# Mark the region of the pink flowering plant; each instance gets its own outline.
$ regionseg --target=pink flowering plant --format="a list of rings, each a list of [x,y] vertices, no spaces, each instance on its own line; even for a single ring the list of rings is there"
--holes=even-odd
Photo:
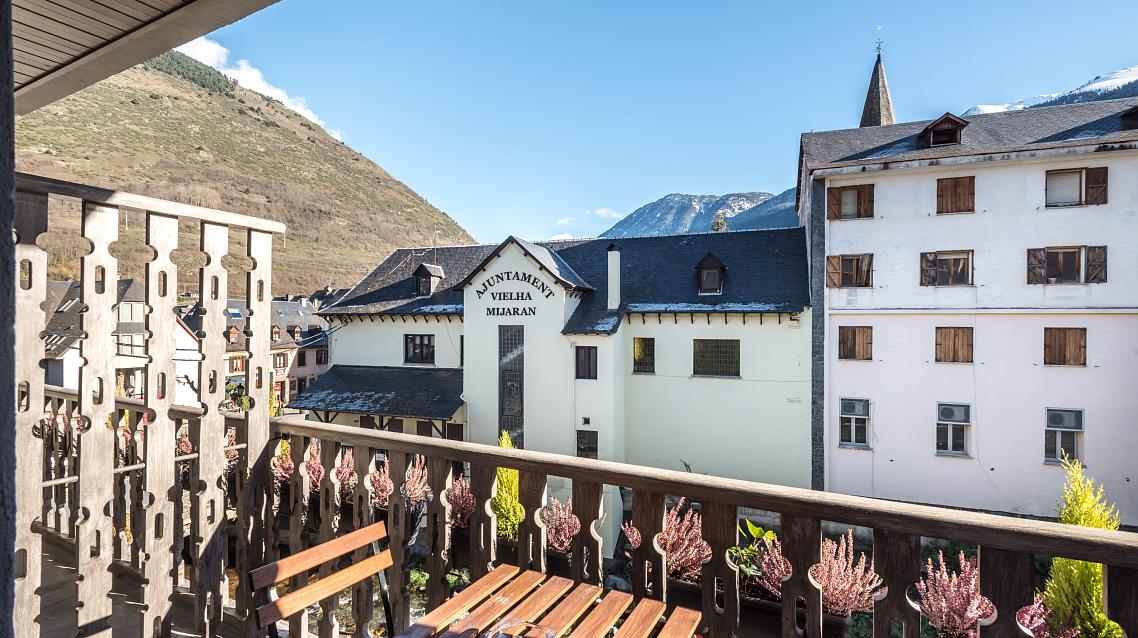
[[[662,531],[657,535],[656,542],[664,552],[667,571],[669,577],[694,583],[699,581],[702,564],[711,559],[711,546],[702,538],[700,514],[691,508],[684,509],[685,499],[681,497],[676,505],[667,512]],[[642,539],[640,532],[629,523],[623,523],[621,527],[633,549],[640,546]]]
[[[378,509],[388,507],[390,495],[394,492],[394,485],[390,478],[388,467],[386,462],[379,465],[369,476],[369,480],[371,488],[370,502],[372,507]]]
[[[468,528],[470,518],[476,506],[476,502],[471,490],[469,480],[464,475],[454,478],[450,487],[446,492],[446,498],[450,506],[449,522],[452,528]]]
[[[978,638],[978,621],[990,617],[995,611],[995,606],[989,599],[980,594],[979,583],[979,569],[976,560],[967,558],[962,550],[959,555],[960,572],[956,573],[948,569],[942,551],[937,554],[937,562],[935,566],[931,557],[927,563],[926,574],[916,586],[921,600],[921,613],[942,638]]]
[[[540,509],[540,517],[546,528],[547,543],[549,548],[560,552],[567,553],[571,550],[573,538],[581,531],[580,519],[572,513],[572,498],[568,499],[563,505],[558,499],[551,497],[548,505]]]
[[[1037,594],[1032,605],[1021,608],[1017,614],[1017,622],[1035,638],[1076,638],[1079,634],[1079,629],[1073,625],[1071,618],[1061,622],[1057,619],[1054,611],[1048,608],[1042,597]]]

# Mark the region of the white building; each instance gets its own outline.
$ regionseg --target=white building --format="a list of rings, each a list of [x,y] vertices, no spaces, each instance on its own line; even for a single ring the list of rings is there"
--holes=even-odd
[[[1065,453],[1081,459],[1119,505],[1125,524],[1138,524],[1138,439],[1134,427],[1138,402],[1138,154],[1138,99],[1130,98],[959,118],[948,114],[936,120],[806,134],[802,138],[798,208],[810,242],[815,323],[815,433],[824,437],[826,489],[853,494],[1036,516],[1054,516],[1064,474],[1057,461]],[[870,91],[866,112],[884,112],[873,102],[889,97],[883,85]]]
[[[532,243],[511,237],[499,245],[404,249],[394,252],[335,305],[321,311],[330,321],[331,370],[291,404],[323,420],[494,443],[503,428],[524,448],[796,486],[811,485],[812,464],[821,464],[810,438],[810,322],[805,234],[796,229],[648,238]],[[607,533],[612,535],[621,518],[616,493],[608,493]],[[568,486],[552,478],[555,493]]]

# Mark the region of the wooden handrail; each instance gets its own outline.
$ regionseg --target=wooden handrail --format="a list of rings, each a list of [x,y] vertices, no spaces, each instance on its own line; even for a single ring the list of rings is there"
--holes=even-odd
[[[302,436],[352,445],[410,453],[488,466],[496,466],[671,495],[684,496],[701,501],[765,510],[804,518],[845,523],[918,536],[957,540],[1005,550],[1045,554],[1138,569],[1138,533],[1085,528],[1051,522],[891,501],[660,469],[621,463],[427,437],[310,421],[298,416],[282,416],[271,419],[273,434]]]
[[[104,188],[24,173],[16,172],[16,191],[70,198],[107,206],[143,210],[176,217],[187,217],[218,224],[252,229],[273,233],[285,233],[286,225],[281,222],[204,207],[176,202]]]

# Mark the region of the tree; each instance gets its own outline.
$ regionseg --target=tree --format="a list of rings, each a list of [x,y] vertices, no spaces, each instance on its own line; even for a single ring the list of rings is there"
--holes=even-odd
[[[711,225],[711,230],[714,232],[721,232],[727,230],[727,223],[725,213],[721,210],[716,212]]]
[[[1043,603],[1053,614],[1053,629],[1068,621],[1072,622],[1083,638],[1122,638],[1122,628],[1108,618],[1102,608],[1103,594],[1103,574],[1101,564],[1062,558],[1055,558],[1043,594]],[[1084,474],[1084,468],[1078,460],[1063,459],[1062,463],[1067,475],[1062,498],[1058,504],[1058,518],[1061,523],[1103,529],[1118,530],[1120,522],[1117,508],[1106,500],[1103,486]]]
[[[520,523],[526,513],[519,500],[519,474],[517,470],[502,467],[498,467],[496,471],[496,487],[494,496],[491,500],[491,509],[495,513],[497,522],[497,535],[507,540],[516,542],[518,538]],[[506,431],[502,429],[498,443],[499,447],[510,449],[514,448],[512,440]]]

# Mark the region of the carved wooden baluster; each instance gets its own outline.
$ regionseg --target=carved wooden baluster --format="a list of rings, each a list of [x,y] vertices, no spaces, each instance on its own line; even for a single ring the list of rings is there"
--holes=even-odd
[[[1138,637],[1138,569],[1132,568],[1104,565],[1104,607],[1108,617],[1119,624],[1127,636],[1131,638]]]
[[[433,457],[428,460],[429,481],[433,497],[428,507],[426,532],[430,545],[430,551],[427,558],[427,571],[429,575],[427,586],[428,603],[426,609],[431,610],[444,602],[449,594],[445,576],[451,550],[450,527],[449,523],[450,505],[446,498],[447,490],[451,487],[453,463],[447,459],[440,457]]]
[[[571,552],[572,573],[575,581],[601,585],[603,580],[602,565],[603,558],[602,549],[602,539],[593,525],[602,518],[603,484],[581,480],[574,480],[572,486],[573,512],[580,521],[581,531],[574,537]]]
[[[357,444],[353,449],[353,458],[357,481],[353,494],[354,529],[362,529],[373,522],[373,509],[371,504],[370,477],[373,467],[374,449]],[[357,638],[369,638],[368,626],[373,616],[374,602],[374,588],[372,579],[366,579],[352,588],[352,606],[355,629],[353,636]],[[354,551],[353,564],[365,560],[371,548],[361,547]]]
[[[111,510],[114,533],[112,541],[112,555],[116,561],[123,560],[128,532],[126,528],[127,514],[125,506],[127,499],[126,491],[127,477],[124,472],[116,472],[109,477],[112,491]],[[117,408],[112,414],[112,426],[115,436],[115,460],[114,464],[116,471],[130,463],[127,447],[124,443],[123,429],[125,425],[127,412]]]
[[[394,631],[401,632],[409,626],[410,612],[408,590],[409,576],[408,553],[405,541],[415,531],[407,529],[406,500],[403,495],[403,488],[405,483],[408,464],[407,453],[398,451],[388,451],[387,462],[393,489],[389,502],[387,528],[393,565],[389,572],[390,576],[389,583]]]
[[[546,572],[546,529],[539,512],[547,504],[547,478],[546,474],[523,471],[519,471],[519,500],[524,510],[524,515],[519,526],[518,551],[518,566],[523,569]]]
[[[66,400],[66,407],[67,423],[64,430],[64,437],[65,445],[63,457],[64,474],[69,477],[79,477],[81,462],[81,455],[82,443],[80,436],[84,421],[80,412],[80,401]],[[77,480],[64,485],[63,511],[64,517],[64,533],[75,539],[77,535],[76,527],[78,520],[80,503],[79,498],[80,484]]]
[[[16,257],[15,316],[19,318],[15,326],[16,357],[13,371],[17,387],[15,423],[16,469],[15,517],[16,525],[15,595],[13,618],[33,620],[39,612],[38,588],[41,580],[41,536],[31,530],[37,513],[44,511],[44,491],[40,483],[45,475],[44,456],[32,452],[48,444],[51,430],[43,429],[39,421],[43,418],[44,374],[40,365],[44,352],[40,335],[45,326],[45,317],[40,305],[46,298],[46,253],[34,243],[39,235],[46,231],[48,218],[47,196],[18,193],[14,224],[16,233]],[[39,636],[39,624],[30,622],[23,622],[20,635]],[[36,430],[42,431],[41,440],[36,440]]]
[[[202,221],[201,226],[200,247],[208,261],[199,272],[199,301],[204,311],[202,319],[202,336],[199,346],[203,358],[199,365],[199,393],[206,412],[197,422],[196,450],[199,455],[196,462],[198,479],[193,486],[194,500],[193,521],[196,525],[197,559],[195,567],[197,601],[195,618],[197,626],[209,635],[220,624],[224,603],[223,586],[225,579],[223,567],[227,546],[225,535],[225,502],[226,460],[223,448],[227,445],[225,415],[218,408],[225,398],[225,373],[227,283],[227,272],[220,261],[228,252],[229,227]]]
[[[475,501],[475,507],[469,522],[470,537],[471,579],[475,580],[485,575],[496,558],[496,545],[497,539],[496,518],[490,507],[490,500],[493,496],[496,485],[496,472],[494,467],[475,464],[470,465],[470,489]]]
[[[41,461],[44,481],[62,477],[60,451],[62,447],[60,441],[63,403],[62,399],[48,398],[46,402],[45,415],[42,421],[42,447],[43,453]],[[60,513],[65,492],[63,486],[54,486],[43,490],[42,520],[45,525],[57,533],[61,533]]]
[[[979,551],[980,594],[991,600],[997,611],[997,615],[992,624],[985,626],[981,623],[980,634],[982,638],[1025,638],[1028,634],[1021,629],[1015,615],[1022,607],[1032,604],[1034,597],[1034,588],[1033,584],[1034,564],[1031,554],[980,546]]]
[[[902,638],[920,638],[920,614],[909,602],[906,595],[906,589],[919,581],[921,574],[920,537],[875,528],[873,532],[873,558],[876,573],[882,578],[887,589],[887,595],[875,601],[873,615],[873,638],[890,638],[892,625],[895,619],[902,624]]]
[[[253,268],[246,275],[246,302],[248,317],[246,322],[247,348],[250,354],[246,364],[246,388],[252,407],[245,415],[244,444],[244,469],[239,480],[238,519],[242,528],[239,535],[238,574],[246,574],[252,569],[275,559],[276,530],[272,491],[271,462],[277,443],[270,438],[269,406],[272,387],[270,360],[272,244],[272,233],[247,230],[247,254],[253,261]],[[239,599],[249,611],[257,607],[253,592],[249,591],[247,579],[241,576]],[[251,636],[255,630],[255,619],[251,613],[245,621],[245,636]]]
[[[145,515],[144,468],[130,472],[130,526],[132,537],[132,542],[130,546],[130,558],[132,566],[138,568],[142,567],[144,540],[149,533],[149,528]],[[146,415],[143,411],[136,410],[130,412],[130,455],[132,459],[131,465],[138,465],[144,463],[145,458],[142,446],[144,434]]]
[[[339,512],[338,484],[335,479],[341,445],[331,440],[320,440],[320,462],[324,470],[319,488],[320,514],[319,543],[325,543],[334,539],[336,532],[336,524]],[[338,593],[320,602],[322,613],[318,623],[319,638],[332,638],[340,635],[336,614],[339,597]],[[336,560],[331,560],[321,565],[319,569],[320,578],[326,578],[339,569]]]
[[[304,530],[311,487],[305,465],[306,454],[310,442],[307,437],[294,435],[289,438],[290,456],[294,470],[289,483],[289,550],[292,555],[298,554],[305,549]],[[308,628],[308,611],[306,610],[289,618],[289,636],[305,637],[309,635]],[[308,577],[305,571],[293,577],[290,582],[290,590],[300,589],[308,584]]]
[[[81,342],[81,352],[84,362],[80,369],[79,392],[79,411],[82,415],[82,458],[78,468],[80,487],[76,530],[78,623],[91,636],[107,631],[112,608],[110,600],[113,526],[111,507],[116,432],[108,425],[115,411],[114,331],[117,325],[114,310],[117,288],[117,260],[109,254],[109,245],[118,239],[118,209],[84,203],[83,235],[92,244],[92,252],[81,259],[81,301],[87,306],[80,323],[87,336]]]
[[[712,637],[732,637],[739,626],[739,581],[737,568],[728,561],[727,551],[738,544],[738,519],[736,506],[713,503],[704,503],[701,512],[703,536],[710,546],[712,553],[711,559],[703,565],[701,577],[703,618],[701,626],[708,628]],[[718,599],[717,589],[723,589],[722,601]]]
[[[652,598],[658,600],[666,600],[666,558],[657,543],[657,535],[662,531],[665,513],[664,494],[638,490],[633,492],[633,526],[641,533],[641,543],[637,548],[632,550],[632,585],[634,596]]]
[[[783,553],[791,565],[792,575],[782,584],[782,603],[781,634],[783,638],[801,638],[797,628],[796,600],[801,597],[806,600],[805,610],[806,622],[804,638],[822,638],[822,615],[821,590],[811,580],[808,573],[809,569],[820,561],[821,525],[819,520],[784,515],[781,519]]]

